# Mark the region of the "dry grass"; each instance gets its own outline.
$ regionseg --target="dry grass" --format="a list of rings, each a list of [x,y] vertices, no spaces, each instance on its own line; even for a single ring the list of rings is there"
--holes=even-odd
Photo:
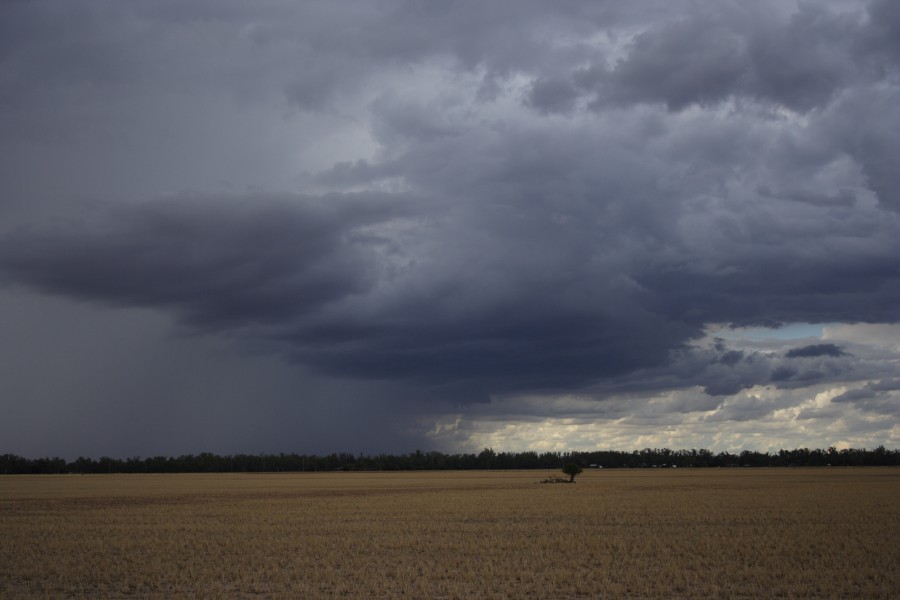
[[[369,474],[0,476],[0,596],[7,598],[158,598],[181,597],[232,598],[879,598],[900,598],[900,469],[723,469],[719,470],[593,471],[581,474],[576,485],[539,485],[549,471]]]

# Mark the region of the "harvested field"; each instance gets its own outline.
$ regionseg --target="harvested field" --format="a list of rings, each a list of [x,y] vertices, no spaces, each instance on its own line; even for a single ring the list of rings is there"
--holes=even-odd
[[[331,598],[900,598],[900,469],[749,469],[586,471],[575,485],[538,483],[553,474],[549,471],[189,475],[0,476],[0,596],[7,598]]]

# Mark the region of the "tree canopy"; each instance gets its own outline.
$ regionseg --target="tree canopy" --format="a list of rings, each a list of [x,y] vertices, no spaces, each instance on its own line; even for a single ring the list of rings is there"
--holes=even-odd
[[[823,466],[900,466],[900,450],[890,450],[880,446],[874,449],[810,449],[780,450],[774,453],[745,450],[737,454],[694,449],[674,451],[666,448],[625,451],[612,450],[569,452],[499,452],[487,448],[477,454],[471,453],[446,454],[437,451],[370,455],[343,453],[320,455],[295,454],[219,455],[207,452],[173,457],[92,458],[80,457],[71,462],[59,457],[27,458],[12,454],[0,455],[0,474],[108,473],[243,472],[365,471],[507,469],[560,469],[570,462],[580,468],[763,467]]]

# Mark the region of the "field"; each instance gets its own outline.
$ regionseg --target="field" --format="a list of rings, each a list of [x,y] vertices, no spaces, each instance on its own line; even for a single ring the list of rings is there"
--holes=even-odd
[[[550,471],[196,475],[0,476],[0,598],[511,598],[900,598],[900,469],[809,469],[610,470],[585,472],[575,485],[539,483]]]

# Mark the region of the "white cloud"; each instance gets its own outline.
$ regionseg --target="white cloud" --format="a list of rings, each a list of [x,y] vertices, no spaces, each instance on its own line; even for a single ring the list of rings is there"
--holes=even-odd
[[[882,348],[885,352],[900,353],[900,324],[881,323],[879,324],[829,324],[823,328],[822,339],[843,341],[875,348]]]

